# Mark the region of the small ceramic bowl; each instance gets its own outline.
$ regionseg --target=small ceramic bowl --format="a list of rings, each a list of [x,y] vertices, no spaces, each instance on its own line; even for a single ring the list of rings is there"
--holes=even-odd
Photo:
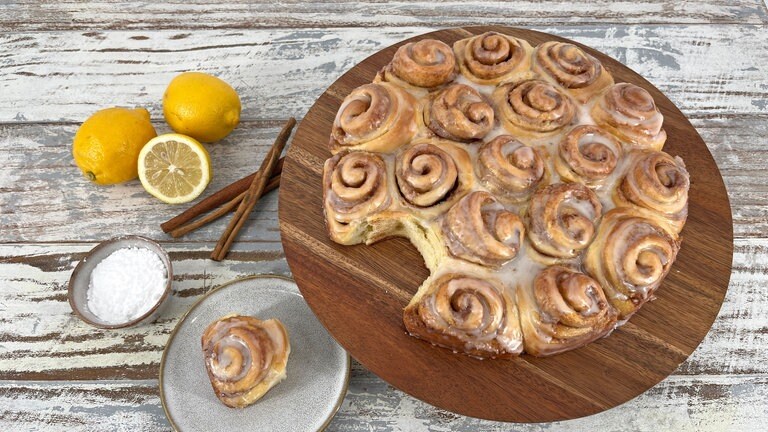
[[[153,322],[157,318],[170,297],[172,289],[172,280],[173,276],[171,262],[167,253],[157,242],[141,236],[121,236],[103,242],[94,247],[79,263],[74,270],[69,281],[68,290],[68,299],[71,307],[75,314],[84,322],[95,327],[107,329],[127,328]],[[152,305],[145,314],[133,320],[123,323],[106,323],[88,309],[87,292],[89,288],[91,273],[100,262],[117,250],[129,247],[139,247],[151,250],[161,259],[166,269],[167,283],[163,294],[156,304]]]

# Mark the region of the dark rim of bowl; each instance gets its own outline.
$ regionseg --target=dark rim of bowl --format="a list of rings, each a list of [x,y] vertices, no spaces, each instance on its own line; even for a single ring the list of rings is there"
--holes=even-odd
[[[112,238],[100,243],[90,250],[80,261],[73,271],[68,283],[68,299],[71,309],[80,320],[94,327],[104,329],[117,329],[130,327],[139,323],[153,314],[165,301],[169,296],[172,290],[173,271],[170,259],[168,253],[158,242],[142,236],[134,235],[125,235]],[[165,290],[159,300],[145,313],[139,317],[126,323],[118,324],[106,324],[95,322],[85,317],[78,308],[73,300],[74,282],[82,269],[83,264],[97,252],[107,246],[125,240],[134,240],[154,246],[151,250],[157,253],[166,268],[167,280]]]

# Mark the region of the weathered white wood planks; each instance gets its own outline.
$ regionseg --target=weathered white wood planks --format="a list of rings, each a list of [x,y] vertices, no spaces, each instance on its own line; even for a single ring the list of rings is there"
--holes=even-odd
[[[243,119],[278,119],[303,115],[326,87],[363,58],[397,41],[435,29],[428,27],[379,28],[376,32],[358,28],[308,29],[165,31],[137,31],[6,33],[0,34],[0,86],[3,90],[3,102],[0,106],[0,122],[80,122],[99,108],[116,105],[148,107],[155,118],[162,119],[161,97],[168,82],[180,71],[203,70],[219,75],[239,90],[244,105]],[[746,26],[669,25],[665,26],[596,25],[579,27],[538,27],[534,28],[577,40],[615,57],[659,87],[688,115],[715,116],[742,114],[768,114],[768,77],[759,65],[768,64],[768,33],[762,25]]]
[[[768,290],[768,130],[768,9],[764,2],[714,0],[682,2],[652,0],[612,2],[494,2],[474,1],[388,2],[349,0],[334,3],[293,1],[130,3],[56,1],[0,3],[0,430],[168,430],[155,382],[161,352],[169,333],[184,311],[211,287],[240,276],[256,273],[289,274],[279,241],[276,193],[262,201],[227,261],[215,264],[206,257],[223,226],[222,221],[176,242],[160,232],[157,225],[182,209],[162,204],[146,194],[137,181],[114,187],[95,187],[81,178],[70,156],[70,143],[78,123],[97,109],[113,105],[148,106],[160,132],[169,131],[162,121],[160,101],[166,84],[177,72],[194,69],[212,72],[231,82],[243,96],[245,121],[226,142],[209,146],[216,171],[209,192],[254,171],[285,117],[303,115],[325,87],[363,58],[392,43],[440,27],[476,24],[521,25],[571,38],[607,53],[636,70],[665,92],[689,117],[711,149],[725,180],[733,210],[736,244],[730,289],[718,319],[702,345],[673,375],[639,398],[608,412],[576,421],[539,425],[511,425],[479,421],[438,410],[397,391],[354,363],[348,397],[329,430],[350,431],[476,430],[571,431],[761,430],[768,421]],[[66,302],[66,283],[73,266],[95,242],[122,233],[142,234],[164,241],[175,263],[174,299],[157,324],[131,330],[104,332],[86,326],[73,317]]]
[[[588,2],[554,1],[517,1],[441,0],[426,2],[416,2],[404,0],[383,2],[371,0],[313,1],[294,0],[277,2],[265,0],[253,0],[245,2],[211,1],[181,1],[145,3],[139,8],[132,7],[129,2],[81,2],[69,0],[41,4],[27,1],[13,2],[0,11],[0,30],[131,29],[196,29],[207,28],[230,29],[284,27],[290,28],[317,27],[385,27],[421,25],[458,26],[485,24],[520,25],[543,24],[555,24],[559,26],[578,25],[595,21],[625,23],[718,23],[753,24],[766,22],[766,10],[758,0],[710,0],[687,2],[657,0],[625,1],[600,0]]]
[[[673,376],[639,397],[616,408],[590,417],[564,422],[544,424],[517,425],[489,422],[461,416],[435,408],[401,393],[384,383],[354,361],[349,392],[340,410],[327,431],[361,432],[422,431],[472,431],[497,432],[514,430],[523,432],[590,431],[612,432],[673,431],[758,431],[768,420],[768,413],[762,408],[768,395],[768,380],[763,376],[748,375],[732,378],[705,375],[689,377]],[[0,382],[0,430],[32,430],[49,429],[73,431],[135,431],[170,430],[161,407],[155,380],[138,381],[64,382]]]

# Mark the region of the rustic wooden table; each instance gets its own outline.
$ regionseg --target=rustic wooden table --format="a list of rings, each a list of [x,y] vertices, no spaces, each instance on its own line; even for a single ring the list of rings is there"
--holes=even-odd
[[[261,202],[227,261],[218,264],[206,258],[223,227],[222,221],[176,242],[160,232],[157,225],[179,211],[147,195],[137,181],[115,187],[96,187],[81,177],[71,158],[70,143],[79,123],[98,109],[115,105],[148,107],[160,133],[169,130],[162,120],[161,96],[167,84],[179,71],[200,70],[219,75],[238,89],[244,105],[241,125],[225,142],[209,146],[216,173],[209,190],[215,190],[255,169],[286,117],[304,115],[317,96],[340,75],[367,56],[401,39],[442,27],[479,24],[500,24],[527,27],[571,38],[607,53],[643,75],[672,99],[692,121],[714,154],[729,191],[734,218],[735,252],[729,293],[713,329],[695,353],[669,378],[631,402],[593,417],[553,424],[517,425],[481,421],[439,410],[397,391],[355,363],[348,394],[329,431],[613,430],[617,431],[762,430],[768,422],[768,177],[768,9],[762,1],[705,0],[694,2],[643,0],[632,2],[513,2],[457,1],[389,2],[349,0],[332,3],[288,1],[142,3],[138,5],[62,0],[54,2],[0,1],[0,430],[169,430],[158,396],[157,377],[160,357],[169,333],[185,310],[208,290],[233,278],[256,273],[290,274],[281,249],[277,221],[277,194]],[[66,300],[66,283],[75,264],[95,243],[118,234],[140,234],[162,241],[175,263],[174,298],[163,316],[153,325],[122,331],[98,331],[75,319]]]

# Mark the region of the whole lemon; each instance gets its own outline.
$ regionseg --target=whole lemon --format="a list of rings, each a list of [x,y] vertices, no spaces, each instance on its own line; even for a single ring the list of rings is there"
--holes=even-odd
[[[150,121],[150,114],[145,108],[130,109],[116,107],[101,110],[96,112],[81,125],[75,135],[73,143],[73,156],[77,165],[88,179],[98,184],[104,185],[124,182],[137,178],[138,174],[137,164],[140,151],[145,144],[157,134]]]
[[[163,110],[166,121],[175,132],[190,136],[202,142],[212,142],[220,140],[227,136],[238,125],[241,109],[241,104],[238,94],[229,84],[214,76],[198,72],[186,72],[175,77],[168,86],[163,97]]]

